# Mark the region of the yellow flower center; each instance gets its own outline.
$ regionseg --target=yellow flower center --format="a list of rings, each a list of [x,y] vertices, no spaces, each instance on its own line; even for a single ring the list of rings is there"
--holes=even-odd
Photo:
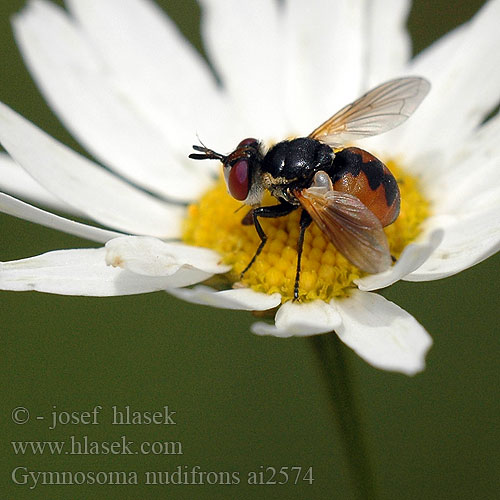
[[[183,241],[191,245],[210,248],[221,254],[224,263],[232,266],[232,270],[217,283],[217,287],[246,286],[265,294],[281,293],[283,303],[293,298],[297,259],[297,241],[299,233],[299,221],[301,210],[296,210],[287,216],[271,219],[260,219],[263,228],[268,237],[268,241],[254,263],[240,280],[240,275],[254,255],[260,240],[253,225],[245,226],[240,223],[250,208],[243,205],[228,194],[222,177],[197,203],[189,206],[184,224]],[[304,242],[300,275],[299,294],[300,301],[311,301],[317,299],[327,301],[333,298],[345,297],[354,286],[353,281],[365,274],[352,264],[335,248],[313,222],[306,231]],[[430,210],[428,201],[420,192],[417,179],[407,174],[393,161],[385,161],[387,166],[398,182],[401,194],[401,207],[399,216],[396,221],[385,229],[392,255],[397,259],[405,247],[419,235],[421,223],[428,217]],[[263,206],[276,204],[276,200],[267,193],[262,202]]]

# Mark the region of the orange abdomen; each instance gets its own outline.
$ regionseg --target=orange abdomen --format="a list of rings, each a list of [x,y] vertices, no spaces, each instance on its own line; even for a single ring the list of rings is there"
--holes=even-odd
[[[396,179],[385,165],[373,155],[359,148],[349,147],[337,152],[333,161],[333,170],[330,174],[334,190],[347,193],[357,197],[362,203],[374,213],[384,227],[392,223],[399,216],[400,204],[400,194]]]

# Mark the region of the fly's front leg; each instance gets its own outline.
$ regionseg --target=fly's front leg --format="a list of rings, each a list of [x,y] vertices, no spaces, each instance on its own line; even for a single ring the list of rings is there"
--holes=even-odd
[[[252,217],[255,228],[261,240],[256,252],[251,260],[241,274],[241,279],[244,275],[253,264],[267,242],[267,237],[258,219],[259,217],[270,218],[284,217],[299,207],[283,201],[279,203],[281,204],[265,207],[257,207],[252,210]]]

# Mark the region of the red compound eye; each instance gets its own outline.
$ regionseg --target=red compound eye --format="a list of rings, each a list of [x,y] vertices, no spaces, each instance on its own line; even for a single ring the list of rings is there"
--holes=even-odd
[[[246,138],[239,143],[237,149],[240,148],[250,146],[257,146],[258,142],[257,139],[253,138]]]
[[[228,188],[231,195],[237,200],[242,201],[247,198],[249,190],[249,164],[247,159],[240,159],[231,166],[226,179]]]

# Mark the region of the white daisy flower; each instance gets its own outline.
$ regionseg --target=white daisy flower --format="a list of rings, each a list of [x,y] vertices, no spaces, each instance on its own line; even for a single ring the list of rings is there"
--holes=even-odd
[[[333,331],[368,362],[379,368],[413,374],[423,369],[432,338],[410,314],[374,292],[399,280],[426,281],[453,275],[487,258],[500,248],[500,181],[496,171],[500,166],[500,115],[485,120],[500,100],[500,37],[495,21],[500,18],[500,0],[490,0],[471,21],[450,33],[412,60],[405,24],[409,1],[374,1],[368,16],[366,1],[283,2],[255,1],[202,0],[202,29],[206,50],[220,83],[207,64],[158,7],[148,0],[66,0],[67,12],[45,0],[32,0],[13,22],[16,39],[28,67],[50,106],[96,161],[85,158],[50,137],[2,103],[0,107],[0,140],[8,154],[0,155],[0,211],[103,244],[101,248],[58,250],[21,260],[0,263],[0,289],[21,291],[32,290],[60,294],[106,296],[134,294],[163,290],[188,301],[222,308],[275,312],[274,323],[255,322],[253,333],[274,336],[311,335]],[[416,113],[403,126],[359,144],[386,163],[399,181],[402,197],[401,215],[386,231],[391,251],[399,260],[386,272],[366,276],[339,254],[314,224],[306,232],[300,285],[301,301],[292,301],[299,211],[262,223],[270,241],[241,281],[239,275],[255,252],[259,239],[254,228],[241,225],[241,213],[233,214],[239,204],[225,193],[216,162],[197,162],[187,158],[196,135],[216,151],[230,152],[244,137],[257,137],[267,145],[292,136],[305,136],[331,114],[386,79],[414,74],[430,80],[433,89]],[[22,199],[86,219],[108,229],[76,222],[28,204]]]

